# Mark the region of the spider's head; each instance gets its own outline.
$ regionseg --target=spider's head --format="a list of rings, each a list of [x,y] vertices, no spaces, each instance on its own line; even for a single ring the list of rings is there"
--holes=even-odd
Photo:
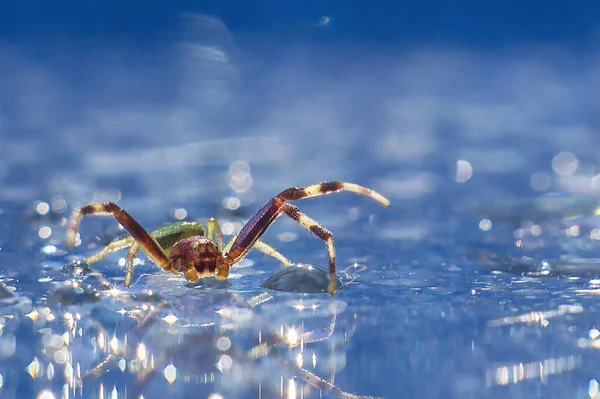
[[[197,275],[197,277],[211,276],[221,270],[226,261],[224,256],[216,243],[205,237],[201,236],[192,236],[181,240],[175,243],[172,248],[170,254],[170,258],[176,270],[185,274],[186,277]]]

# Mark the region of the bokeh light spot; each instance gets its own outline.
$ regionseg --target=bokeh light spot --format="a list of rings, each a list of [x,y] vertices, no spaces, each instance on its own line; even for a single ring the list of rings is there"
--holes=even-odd
[[[492,222],[488,219],[482,219],[479,223],[479,227],[482,231],[486,231],[490,230],[492,226]]]
[[[51,236],[52,232],[52,229],[48,226],[43,226],[39,229],[38,233],[39,237],[43,239],[45,239]]]
[[[227,355],[222,355],[219,360],[216,366],[222,372],[229,370],[232,366],[233,365],[233,361],[231,357]]]
[[[34,205],[35,210],[38,214],[43,215],[47,214],[49,212],[50,208],[49,204],[46,202],[41,201],[37,201]]]
[[[331,20],[329,16],[321,16],[319,19],[318,25],[321,26],[329,25]]]
[[[170,325],[173,325],[178,319],[178,317],[171,313],[168,314],[168,315],[162,318],[163,321]]]
[[[578,160],[575,155],[569,152],[561,152],[555,156],[552,161],[552,166],[555,173],[561,176],[571,175],[577,170],[578,164]]]
[[[185,219],[187,217],[187,213],[186,209],[182,208],[179,208],[175,210],[174,215],[176,219],[181,220]]]
[[[530,181],[531,188],[537,191],[545,191],[550,187],[551,183],[551,178],[548,173],[542,172],[537,172],[532,174]]]
[[[461,183],[468,181],[472,176],[472,174],[473,170],[471,165],[468,161],[462,160],[458,160],[456,163],[456,170],[455,181]]]
[[[593,399],[597,398],[599,391],[600,393],[598,381],[595,379],[591,379],[589,382],[588,393],[591,399]]]
[[[55,395],[50,391],[48,390],[45,390],[41,391],[37,398],[38,399],[55,399]]]
[[[227,209],[231,210],[235,210],[239,208],[241,204],[240,199],[236,197],[227,197],[223,199],[223,206]]]
[[[220,337],[217,341],[216,345],[219,350],[221,351],[225,351],[229,350],[231,346],[231,342],[229,338],[227,337]]]
[[[164,370],[163,374],[166,380],[171,384],[176,380],[177,376],[177,368],[172,364],[168,364],[164,369]]]

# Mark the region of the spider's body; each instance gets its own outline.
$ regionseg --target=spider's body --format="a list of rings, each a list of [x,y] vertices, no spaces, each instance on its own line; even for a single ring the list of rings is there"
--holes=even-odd
[[[224,268],[227,261],[218,245],[214,241],[202,236],[192,236],[176,242],[172,249],[169,257],[175,270],[184,274],[188,280],[194,281],[202,277],[214,275]]]
[[[110,252],[128,247],[125,287],[130,285],[133,272],[133,261],[141,247],[155,263],[165,270],[175,273],[183,273],[186,279],[193,282],[204,276],[215,275],[219,280],[228,277],[230,267],[241,260],[252,248],[256,248],[268,255],[275,257],[286,266],[292,263],[277,251],[259,239],[277,217],[284,213],[327,243],[330,279],[328,290],[333,295],[336,281],[335,268],[335,252],[332,235],[328,230],[287,202],[331,193],[343,190],[355,192],[372,198],[385,206],[389,206],[389,201],[377,192],[355,184],[335,181],[321,183],[301,188],[297,187],[286,189],[266,203],[246,224],[239,233],[223,248],[222,233],[215,219],[208,219],[206,233],[203,226],[194,222],[180,222],[169,224],[149,233],[123,209],[111,202],[101,204],[93,203],[80,207],[73,213],[66,239],[69,246],[74,246],[80,220],[84,215],[105,214],[112,215],[129,233],[131,237],[113,241],[98,253],[85,259],[86,263],[93,263],[103,258]]]

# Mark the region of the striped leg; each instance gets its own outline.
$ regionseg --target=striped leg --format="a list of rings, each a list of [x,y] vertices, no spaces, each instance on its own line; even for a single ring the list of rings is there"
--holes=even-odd
[[[74,212],[69,223],[69,229],[66,236],[67,245],[71,248],[74,244],[81,218],[86,215],[112,215],[129,233],[139,245],[157,265],[166,270],[173,271],[173,267],[169,259],[155,238],[154,238],[132,217],[125,211],[117,205],[111,202],[101,204],[97,203],[89,204],[81,207]],[[128,261],[132,250],[128,254]]]
[[[285,190],[275,197],[285,201],[296,200],[324,195],[337,192],[344,190],[353,192],[370,197],[377,201],[384,206],[389,206],[389,200],[377,192],[368,188],[352,183],[336,181],[326,182],[316,184],[302,188],[294,187]]]
[[[285,203],[282,208],[282,211],[305,228],[325,242],[327,246],[329,261],[329,266],[330,280],[328,286],[329,293],[333,295],[336,285],[336,274],[335,255],[335,251],[332,233],[327,229],[311,218],[304,214],[296,207],[290,204]]]
[[[283,191],[264,205],[246,224],[240,232],[237,238],[230,246],[230,250],[225,254],[232,264],[236,263],[247,254],[254,244],[258,241],[265,231],[281,213],[284,205],[286,201],[303,199],[332,193],[344,190],[353,192],[370,197],[385,206],[389,206],[389,200],[375,191],[356,184],[336,181],[331,182],[325,182],[301,188],[296,187],[287,189]]]

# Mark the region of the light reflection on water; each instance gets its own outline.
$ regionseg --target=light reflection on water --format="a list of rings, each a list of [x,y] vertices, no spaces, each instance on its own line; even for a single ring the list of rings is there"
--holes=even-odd
[[[279,390],[278,381],[286,376],[285,372],[279,378],[273,375],[287,370],[306,382],[307,386],[297,387],[308,394],[311,389],[324,390],[344,395],[340,389],[321,380],[316,374],[342,372],[345,366],[339,360],[346,341],[350,340],[354,329],[336,327],[336,321],[344,311],[344,306],[332,306],[321,300],[315,299],[308,310],[297,310],[305,322],[299,323],[294,312],[278,313],[271,310],[269,323],[252,310],[251,303],[236,295],[213,295],[207,294],[185,299],[185,303],[176,310],[170,309],[172,304],[165,302],[156,305],[136,304],[121,296],[114,297],[123,307],[119,311],[100,305],[86,314],[66,312],[54,315],[49,308],[33,309],[27,316],[42,335],[40,357],[34,356],[24,370],[31,378],[33,384],[44,392],[52,392],[52,387],[63,386],[61,395],[55,397],[81,397],[84,391],[92,397],[103,397],[107,386],[135,397],[147,390],[146,385],[152,382],[154,389],[166,390],[168,383],[170,392],[181,392],[190,388],[207,394],[216,389],[226,396],[248,395],[261,389],[268,397]],[[202,323],[190,320],[188,316],[201,311],[214,323]],[[320,323],[323,330],[310,330],[310,325]],[[330,342],[329,347],[320,347],[314,344],[321,341]],[[206,312],[207,299],[211,308],[218,308],[217,312]],[[3,354],[13,357],[14,352]],[[258,307],[264,306],[264,299]],[[183,317],[175,316],[174,311]]]
[[[541,392],[550,397],[596,396],[597,337],[590,336],[598,323],[597,287],[598,209],[597,139],[595,129],[580,116],[595,113],[597,60],[578,64],[579,75],[550,56],[506,52],[491,61],[483,54],[433,49],[389,55],[356,48],[361,59],[330,49],[284,49],[276,54],[247,54],[219,20],[187,15],[182,42],[155,53],[147,67],[139,68],[139,54],[121,49],[89,49],[78,55],[90,58],[82,87],[76,87],[51,64],[36,63],[14,49],[2,52],[0,71],[11,78],[0,97],[10,108],[0,114],[0,275],[7,287],[0,294],[0,396],[51,398],[156,395],[223,397],[307,397],[343,396],[345,391],[385,397],[526,397]],[[334,232],[340,270],[354,271],[351,284],[334,297],[267,292],[259,287],[276,270],[276,263],[254,253],[234,271],[229,287],[189,287],[143,259],[137,266],[140,276],[130,291],[121,288],[124,255],[110,256],[97,267],[110,286],[96,275],[60,273],[67,260],[98,249],[120,232],[111,218],[90,221],[78,250],[68,253],[64,245],[65,217],[72,207],[91,201],[118,201],[148,228],[173,220],[219,218],[226,234],[233,234],[269,198],[286,187],[333,179],[353,181],[369,186],[392,198],[392,207],[383,210],[361,198],[343,194],[302,202],[299,206]],[[323,265],[327,261],[322,243],[291,222],[280,220],[269,229],[265,238],[293,260]],[[534,269],[545,262],[560,273]]]

